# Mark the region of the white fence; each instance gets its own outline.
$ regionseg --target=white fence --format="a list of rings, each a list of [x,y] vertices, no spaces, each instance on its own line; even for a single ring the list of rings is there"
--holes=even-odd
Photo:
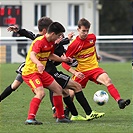
[[[102,58],[102,61],[117,61],[122,62],[131,61],[133,58],[133,35],[124,35],[118,36],[119,35],[115,36],[97,36],[97,40],[96,42],[98,53]],[[17,49],[18,48],[17,44],[21,42],[15,41],[18,40],[22,40],[27,38],[23,37],[0,37],[0,63],[20,63],[25,60],[25,58],[18,54]],[[21,41],[22,44],[26,43],[29,44],[25,47],[27,48],[27,51],[31,43],[31,42],[32,41],[27,39],[27,41]],[[24,52],[23,50],[22,53]]]
[[[97,36],[97,43],[99,47],[98,48],[99,54],[103,57],[103,61],[121,61],[119,62],[131,61],[133,58],[133,35],[124,35],[118,36],[120,35],[117,35],[113,36]]]

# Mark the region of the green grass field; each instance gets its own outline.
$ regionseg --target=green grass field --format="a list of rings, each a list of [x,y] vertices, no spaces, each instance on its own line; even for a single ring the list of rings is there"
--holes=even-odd
[[[93,98],[93,94],[98,90],[102,89],[106,91],[105,87],[101,85],[97,85],[89,81],[87,87],[83,90],[93,110],[106,113],[104,117],[90,121],[75,121],[72,123],[66,124],[60,123],[56,123],[52,117],[52,113],[48,90],[46,90],[46,96],[43,100],[40,106],[39,110],[37,114],[37,120],[42,121],[44,125],[35,125],[37,126],[29,125],[24,125],[24,121],[26,120],[30,101],[33,96],[33,94],[28,86],[24,82],[19,88],[19,89],[14,92],[7,98],[0,103],[0,133],[133,133],[133,102],[127,107],[123,110],[119,109],[117,104],[114,99],[110,95],[110,98],[107,104],[103,106],[99,106],[94,103]],[[100,63],[100,66],[106,70],[110,76],[113,82],[118,89],[120,93],[122,98],[129,98],[132,100],[133,93],[132,88],[133,90],[133,81],[132,76],[133,72],[131,69],[131,63]],[[0,64],[0,93],[10,84],[11,84],[14,79],[16,75],[15,71],[19,64]],[[80,115],[86,116],[83,110],[79,105],[75,99],[75,103]],[[59,69],[63,69],[60,67],[59,65]]]

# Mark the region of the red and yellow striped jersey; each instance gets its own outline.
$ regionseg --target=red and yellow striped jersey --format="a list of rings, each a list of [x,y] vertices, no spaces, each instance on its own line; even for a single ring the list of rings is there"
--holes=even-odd
[[[48,42],[45,36],[41,36],[37,38],[32,42],[32,43],[29,50],[26,58],[26,62],[23,70],[22,75],[26,75],[36,72],[38,72],[37,67],[37,65],[31,61],[33,60],[30,59],[30,55],[31,51],[34,51],[36,53],[36,57],[45,67],[47,62],[47,61],[50,54],[54,52],[54,42]]]
[[[81,40],[78,35],[71,43],[68,47],[67,51],[66,52],[66,56],[73,57],[78,61],[78,65],[76,69],[78,71],[83,72],[89,70],[91,70],[95,68],[99,67],[98,64],[96,54],[95,44],[96,40],[96,36],[93,34],[88,34],[87,38],[85,40]],[[67,64],[63,62],[62,65],[66,70],[69,70],[70,68],[71,67],[67,65]]]

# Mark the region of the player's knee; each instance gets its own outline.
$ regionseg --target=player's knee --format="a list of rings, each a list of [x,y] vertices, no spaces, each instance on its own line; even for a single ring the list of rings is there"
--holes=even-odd
[[[14,91],[20,86],[18,85],[13,84],[11,85],[12,91]]]
[[[112,82],[110,78],[108,78],[110,77],[106,78],[105,85],[107,86],[111,84],[112,84]]]
[[[76,82],[75,83],[75,88],[76,86],[75,92],[78,92],[82,90],[82,88],[80,84]]]
[[[43,91],[39,92],[35,95],[40,99],[43,99],[45,96],[45,92]]]
[[[59,85],[60,86],[56,86],[56,88],[52,91],[57,95],[62,95],[62,91],[63,91],[62,87]]]

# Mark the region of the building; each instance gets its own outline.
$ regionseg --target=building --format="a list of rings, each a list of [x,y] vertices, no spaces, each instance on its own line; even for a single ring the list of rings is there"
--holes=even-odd
[[[22,28],[28,29],[29,30],[36,34],[38,31],[37,26],[37,22],[42,16],[46,16],[50,17],[53,21],[57,21],[62,23],[64,26],[66,30],[65,35],[66,35],[71,31],[75,32],[75,35],[77,35],[77,23],[79,19],[84,17],[85,18],[89,20],[91,24],[90,32],[92,32],[97,35],[97,39],[98,39],[99,33],[99,10],[103,7],[99,4],[99,0],[50,0],[52,1],[46,0],[0,0],[0,63],[3,62],[21,62],[25,60],[17,53],[17,45],[10,40],[9,40],[12,35],[10,32],[7,32],[7,27],[11,24],[20,24]],[[126,60],[131,60],[132,46],[131,41],[130,43],[131,39],[130,37],[126,37],[124,38],[122,35],[122,39],[126,39],[125,40],[124,42],[123,40],[119,40],[120,44],[120,46],[118,45],[118,41],[115,40],[111,41],[108,36],[109,40],[101,41],[97,40],[97,48],[101,53],[99,54],[104,57],[108,57],[107,60],[112,61],[117,60],[123,62]],[[6,42],[5,42],[1,40],[5,37],[7,39]],[[118,40],[119,39],[121,39],[121,35],[120,38],[118,36]],[[125,45],[126,41],[129,43]],[[123,47],[122,48],[121,43],[123,43]],[[118,48],[120,49],[116,49],[116,44]],[[125,54],[125,50],[127,53],[128,54]],[[125,49],[128,47],[128,49],[126,50]]]
[[[12,24],[16,22],[13,18],[12,20],[11,17],[15,17],[14,18],[17,16],[12,16],[14,12],[12,6],[16,6],[14,7],[18,9],[18,6],[21,6],[21,9],[17,12],[16,10],[16,13],[21,13],[20,16],[21,17],[20,19],[22,28],[25,28],[32,31],[32,32],[37,33],[37,22],[42,16],[46,16],[50,17],[53,21],[58,21],[62,23],[66,29],[66,34],[71,31],[77,32],[77,22],[80,18],[84,17],[90,21],[91,23],[91,27],[90,32],[92,32],[96,34],[97,36],[99,33],[99,28],[98,11],[97,9],[101,8],[98,3],[98,0],[53,0],[49,1],[49,0],[11,0],[1,0],[0,3],[1,10],[0,11],[0,20],[3,14],[2,11],[3,10],[2,8],[6,6],[6,9],[7,7],[9,11],[5,10],[8,12],[8,17],[10,17],[10,19],[7,19],[6,22],[10,24],[11,21],[11,25]],[[4,25],[6,26],[1,26],[0,24],[0,36],[3,37],[11,36],[11,33],[7,32],[6,28],[8,27],[8,24]],[[6,12],[3,13],[6,15]]]
[[[10,25],[18,24],[22,28],[24,28],[36,34],[38,33],[37,23],[39,19],[43,16],[45,16],[50,17],[53,21],[57,21],[61,23],[62,23],[66,30],[65,35],[66,35],[71,31],[75,32],[75,35],[77,35],[77,23],[79,19],[84,17],[85,18],[89,20],[91,24],[90,32],[97,34],[95,35],[99,35],[99,29],[98,10],[102,7],[97,3],[100,1],[96,0],[50,0],[52,1],[46,0],[0,0],[0,35],[1,39],[5,37],[8,39],[6,43],[2,41],[0,41],[0,62],[10,62],[12,63],[17,62],[21,62],[25,60],[22,56],[18,55],[17,48],[18,48],[16,42],[11,42],[13,41],[9,40],[13,33],[7,32],[7,27]],[[28,45],[27,49],[30,46]]]

